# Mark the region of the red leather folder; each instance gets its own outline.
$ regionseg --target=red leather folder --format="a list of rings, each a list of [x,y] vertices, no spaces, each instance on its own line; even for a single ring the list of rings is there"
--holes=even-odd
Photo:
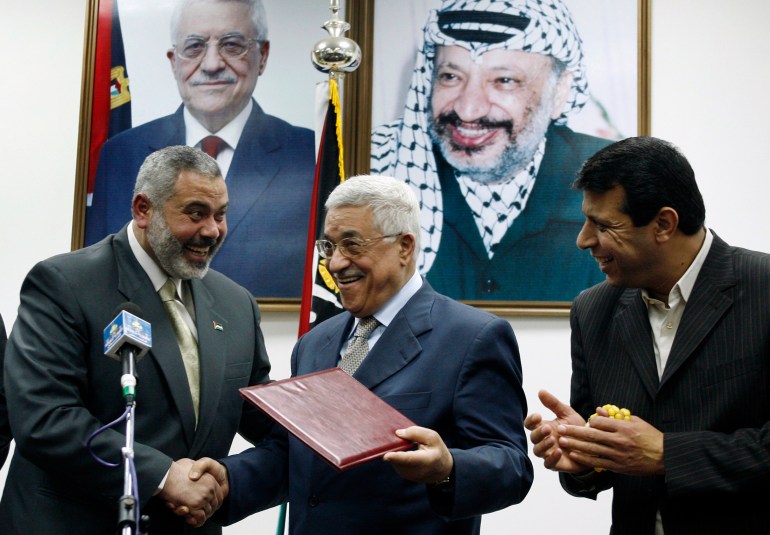
[[[341,471],[380,457],[390,451],[403,451],[411,448],[413,443],[395,436],[394,431],[414,425],[410,420],[377,396],[355,379],[339,368],[334,368],[239,390],[242,396],[267,414],[334,467]]]

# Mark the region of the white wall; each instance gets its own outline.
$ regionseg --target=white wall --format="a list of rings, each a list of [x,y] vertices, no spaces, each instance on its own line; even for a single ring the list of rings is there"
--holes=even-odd
[[[737,0],[728,3],[714,0],[652,0],[652,134],[678,143],[693,164],[706,200],[709,224],[731,243],[770,251],[765,229],[769,219],[763,205],[769,192],[770,172],[762,159],[768,149],[765,133],[770,114],[765,95],[770,94],[770,43],[764,35],[764,21],[770,19],[770,4],[764,0]],[[4,256],[0,285],[0,311],[9,326],[14,321],[22,278],[37,260],[69,250],[70,242],[82,64],[82,48],[86,0],[2,0],[0,7],[5,30],[0,35],[0,49],[4,51],[4,71],[0,85],[0,138],[5,164],[0,175],[7,207],[0,211],[0,246]],[[554,474],[548,473],[538,466],[534,487],[523,504],[485,517],[482,532],[492,534],[557,532],[567,525],[574,535],[606,534],[609,524],[609,495],[595,503],[570,497],[560,490]],[[538,410],[537,389],[545,387],[566,398],[569,390],[569,331],[565,318],[509,318],[520,341],[526,390],[531,409]],[[263,326],[277,379],[288,375],[288,358],[296,333],[297,313],[266,313]],[[274,534],[275,510],[256,515],[226,530],[226,534]],[[308,39],[308,50],[322,34],[314,33]],[[0,472],[0,484],[4,481],[6,470]]]

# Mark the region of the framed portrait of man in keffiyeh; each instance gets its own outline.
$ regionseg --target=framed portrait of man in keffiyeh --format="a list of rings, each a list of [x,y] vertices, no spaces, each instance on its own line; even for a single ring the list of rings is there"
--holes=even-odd
[[[362,100],[370,99],[370,109],[359,110],[352,119],[361,145],[368,145],[361,132],[371,131],[371,142],[358,157],[357,170],[392,176],[411,185],[421,205],[421,250],[418,261],[420,271],[438,292],[488,308],[518,314],[566,314],[575,295],[605,278],[593,258],[574,244],[585,219],[581,211],[582,195],[570,187],[584,160],[612,141],[649,132],[649,87],[648,78],[649,0],[372,0],[348,3],[348,18],[356,29],[356,10],[369,9],[358,37],[363,46],[371,42],[371,87],[355,87]]]

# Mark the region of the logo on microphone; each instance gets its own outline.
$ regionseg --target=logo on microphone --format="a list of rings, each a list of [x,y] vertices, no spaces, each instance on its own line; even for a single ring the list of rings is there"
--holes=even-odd
[[[117,351],[126,343],[131,344],[140,350],[140,354],[136,358],[143,356],[152,345],[151,327],[150,323],[124,310],[122,310],[104,331],[104,350],[105,354],[113,357],[117,356]]]

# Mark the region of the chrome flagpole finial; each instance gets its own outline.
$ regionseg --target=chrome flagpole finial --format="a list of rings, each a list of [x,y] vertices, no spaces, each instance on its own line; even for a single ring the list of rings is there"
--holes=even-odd
[[[323,27],[331,35],[320,40],[315,44],[311,53],[311,60],[318,71],[330,74],[331,78],[341,78],[346,73],[355,71],[359,66],[362,54],[359,45],[351,39],[342,35],[350,29],[350,24],[339,18],[339,0],[330,0],[330,10],[332,14],[331,18],[324,23]]]

